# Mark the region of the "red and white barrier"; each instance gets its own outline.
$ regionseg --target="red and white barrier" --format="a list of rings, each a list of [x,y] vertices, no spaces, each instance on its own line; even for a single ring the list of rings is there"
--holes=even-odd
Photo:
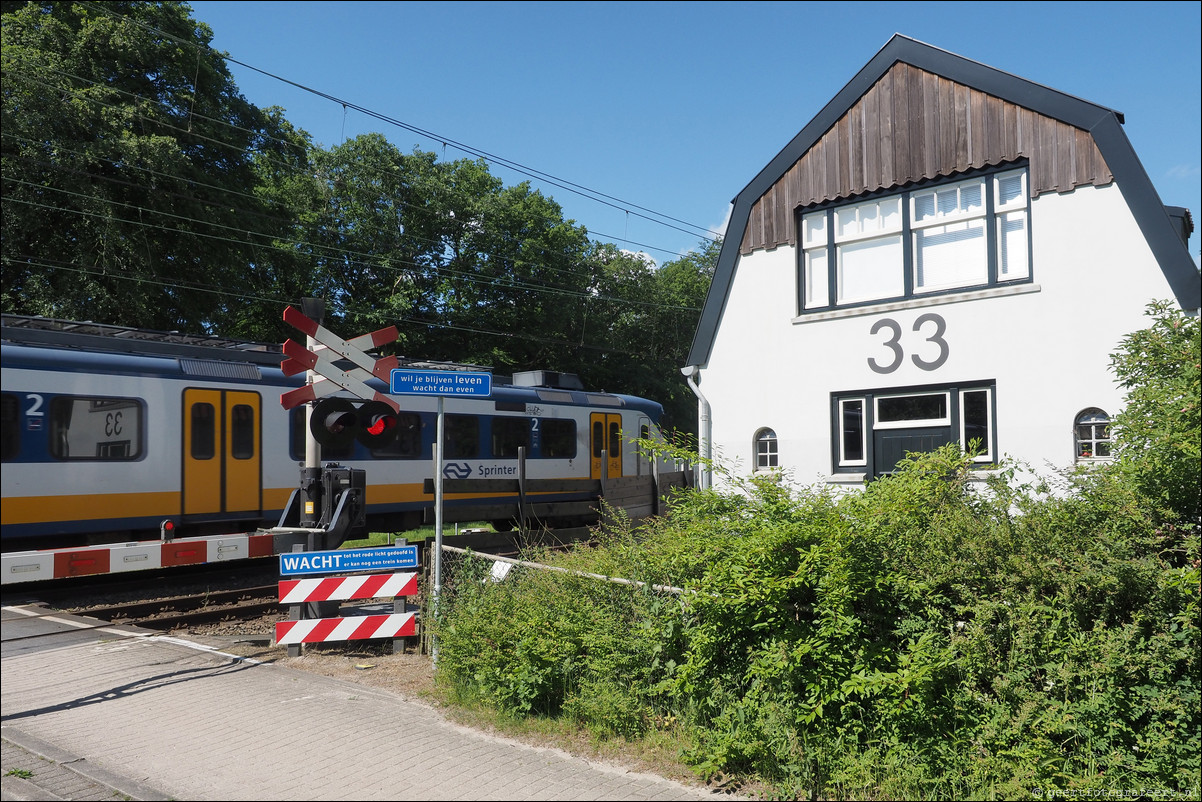
[[[339,618],[328,618],[278,622],[275,628],[275,640],[278,645],[290,645],[381,638],[397,638],[416,635],[416,613],[397,613],[392,614]]]
[[[417,573],[396,573],[363,576],[333,577],[292,580],[280,580],[279,587],[281,605],[307,602],[395,597],[416,595],[418,590]]]
[[[122,543],[88,547],[5,553],[0,558],[0,584],[11,584],[83,576],[143,570],[272,556],[274,552],[274,535],[250,533],[178,539],[164,542],[160,540]]]

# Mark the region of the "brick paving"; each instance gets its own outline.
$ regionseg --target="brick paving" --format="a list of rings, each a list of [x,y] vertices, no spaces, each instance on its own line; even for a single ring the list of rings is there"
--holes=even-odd
[[[322,800],[326,799],[499,800],[690,800],[732,796],[711,793],[662,778],[486,734],[449,722],[435,708],[400,695],[275,665],[256,663],[154,636],[117,637],[103,633],[95,639],[36,651],[7,650],[3,659],[3,693],[0,704],[3,721],[3,799],[191,799]]]

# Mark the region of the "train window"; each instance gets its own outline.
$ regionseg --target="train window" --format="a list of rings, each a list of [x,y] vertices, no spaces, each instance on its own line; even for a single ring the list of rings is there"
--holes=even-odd
[[[0,459],[7,461],[15,459],[19,452],[20,442],[19,403],[15,395],[3,394],[0,398],[0,442]]]
[[[593,422],[592,445],[592,454],[593,458],[599,459],[605,448],[604,424],[600,421]]]
[[[243,404],[233,405],[231,412],[231,426],[230,430],[231,454],[234,459],[252,459],[255,455],[255,432],[254,411],[253,407]]]
[[[611,422],[609,425],[609,440],[608,453],[611,458],[620,455],[621,451],[620,424],[617,422]]]
[[[206,460],[214,458],[216,451],[216,431],[215,408],[211,403],[194,403],[191,408],[191,438],[190,455],[193,460]]]
[[[480,448],[479,427],[479,420],[476,416],[464,415],[446,415],[444,423],[446,442],[444,448],[444,459],[458,459],[478,457]]]
[[[290,458],[298,462],[305,462],[307,432],[306,427],[306,413],[305,406],[295,408],[291,411],[290,424],[289,448]],[[354,442],[344,446],[319,446],[321,460],[346,460],[352,457],[354,449]]]
[[[539,421],[541,432],[541,455],[546,458],[575,458],[577,454],[576,422],[572,420],[556,419],[544,419]]]
[[[496,458],[516,458],[518,454],[518,448],[524,448],[529,455],[531,443],[531,419],[523,417],[493,417],[492,422],[492,456]]]
[[[53,457],[60,459],[123,460],[140,458],[143,451],[142,419],[143,415],[142,402],[131,398],[99,398],[72,396],[61,396],[52,400],[49,407],[50,452]]]
[[[397,417],[396,437],[392,442],[380,448],[371,450],[374,458],[417,458],[423,456],[421,452],[421,417],[415,413],[400,413]]]

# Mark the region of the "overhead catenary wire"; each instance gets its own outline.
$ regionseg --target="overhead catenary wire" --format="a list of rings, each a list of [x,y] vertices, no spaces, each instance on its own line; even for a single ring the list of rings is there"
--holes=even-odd
[[[521,174],[544,181],[552,185],[615,209],[634,214],[653,223],[716,242],[717,236],[705,226],[700,226],[551,174],[431,131],[273,73],[213,49],[206,45],[207,49],[225,61],[245,68],[341,106],[343,110],[352,109],[372,118],[417,134],[434,142],[442,142],[444,149],[450,145],[463,152],[500,164]],[[159,29],[102,7],[105,13],[187,46],[199,47],[196,42],[182,39]],[[683,229],[673,223],[689,227]]]
[[[242,149],[221,140],[203,136],[171,124],[168,120],[154,120],[155,124],[167,130],[173,130],[181,134],[187,133],[192,136],[216,146],[228,148],[238,153],[244,153]],[[87,94],[81,95],[76,92],[72,95],[84,101],[115,110],[120,110],[124,107],[109,103]],[[247,133],[253,133],[246,129],[231,125],[225,120],[197,116],[215,125],[221,125]],[[124,164],[124,169],[135,169],[174,180],[179,180],[177,176],[149,170],[134,165]],[[93,81],[68,73],[60,71],[50,70],[53,74],[95,85]],[[225,192],[224,188],[204,184],[193,179],[187,179],[190,184]],[[136,101],[141,99],[129,93],[110,87],[105,87],[109,91],[128,96]],[[111,176],[104,176],[88,173],[95,179],[105,181],[114,181],[118,180]],[[31,79],[47,90],[56,89],[53,85],[35,79]],[[538,264],[541,269],[556,271],[562,271],[563,269],[542,264]],[[288,169],[294,169],[293,165],[275,162],[276,166]],[[663,250],[652,246],[639,243],[633,243],[640,246],[658,250]],[[192,222],[204,224],[210,221],[192,219]],[[59,153],[73,153],[68,149],[59,148]],[[55,169],[65,169],[60,165],[54,164]],[[523,260],[513,260],[518,264],[522,264]],[[409,206],[402,201],[400,206]],[[20,76],[29,79],[30,76]],[[243,192],[244,197],[250,197]],[[493,255],[485,252],[485,255]],[[6,132],[4,136],[9,137]]]
[[[244,128],[233,124],[230,120],[209,118],[196,112],[194,95],[186,109],[167,108],[161,100],[137,96],[123,90],[63,71],[47,70],[44,75],[28,75],[6,66],[4,77],[7,85],[12,79],[26,79],[43,88],[53,96],[71,97],[117,111],[128,111],[132,106],[108,102],[93,94],[74,87],[98,87],[111,93],[106,97],[122,96],[131,100],[133,106],[141,105],[145,110],[150,104],[158,105],[162,112],[162,116],[145,116],[138,112],[143,124],[150,124],[160,130],[186,134],[193,140],[241,154],[253,154],[281,169],[299,171],[312,167],[307,158],[300,165],[276,159],[272,150],[263,148],[261,144],[274,142],[290,146],[299,144],[291,140],[275,139],[261,130]],[[186,215],[172,215],[162,209],[108,199],[107,203],[130,210],[134,218],[116,221],[149,229],[178,230],[181,223],[186,223],[189,235],[223,241],[247,247],[273,247],[273,240],[279,240],[279,232],[268,234],[252,225],[226,226],[212,219]],[[348,265],[390,271],[402,276],[410,268],[426,269],[431,275],[462,281],[486,283],[495,288],[495,281],[444,266],[418,265],[393,258],[386,264],[375,254],[360,253],[294,238],[289,245],[311,251],[318,258],[345,260]],[[218,294],[227,297],[270,303],[290,302],[295,299],[278,299],[217,286],[170,280],[150,275],[120,275],[109,268],[61,262],[54,260],[39,261],[37,257],[10,254],[6,260],[19,260],[28,265],[40,265],[50,269],[74,269],[81,274],[89,274],[108,278],[152,283],[177,290],[194,290]],[[123,161],[120,166],[122,170],[135,170],[145,175],[180,181],[182,186],[190,186],[222,193],[223,198],[205,197],[173,192],[166,188],[156,186],[155,192],[198,204],[197,209],[207,204],[219,203],[228,206],[227,197],[242,197],[248,201],[260,199],[248,193],[241,193],[192,178],[186,179],[153,170],[131,161]],[[697,311],[694,307],[658,303],[650,301],[568,290],[549,284],[518,280],[510,285],[516,290],[553,296],[570,297],[592,301],[606,301],[638,306]],[[579,342],[452,325],[428,319],[408,317],[403,319],[408,322],[431,327],[460,330],[491,336],[513,338],[623,353],[634,353],[626,350],[585,344],[583,330]],[[525,169],[527,175],[544,176],[562,188],[566,181],[467,146],[448,138],[430,134],[443,141],[444,153],[448,143],[465,152]],[[91,180],[121,183],[131,186],[143,186],[116,175],[105,175],[69,167],[60,161],[52,162],[37,162],[41,167],[68,172]],[[207,122],[218,131],[223,129],[238,130],[261,143],[258,147],[238,145],[223,139],[205,135],[202,122]],[[483,259],[503,259],[508,263],[538,266],[540,270],[572,275],[572,271],[560,266],[550,266],[540,262],[531,262],[509,254],[499,254],[478,250]],[[26,199],[8,196],[6,202],[23,203],[52,211],[89,215],[95,217],[104,215],[70,208],[68,203],[58,205],[29,203]],[[279,224],[282,220],[242,206],[239,216],[241,220],[254,219]],[[197,47],[198,65],[203,49],[194,42],[187,42],[133,20],[126,18],[147,30]],[[43,193],[53,192],[71,195],[71,191],[61,187],[41,185],[37,189]],[[416,132],[422,131],[400,121],[376,115],[380,119]],[[28,163],[28,159],[16,148],[5,155]],[[45,75],[56,75],[68,85],[52,84],[44,80]],[[24,183],[10,175],[5,175],[5,183],[10,185]],[[643,248],[673,252],[643,243],[631,243]],[[344,106],[344,114],[348,108],[369,112],[356,106],[336,101]],[[56,154],[70,154],[70,149],[56,147]],[[579,190],[577,194],[593,192],[586,187],[575,185]],[[7,130],[1,132],[7,141],[14,141]],[[104,13],[114,15],[108,8],[97,6]],[[82,194],[75,197],[90,200],[96,199]],[[192,81],[197,82],[200,73],[198,68]],[[624,238],[610,237],[617,241],[632,242]],[[207,232],[195,230],[199,226],[206,226]],[[356,310],[356,314],[369,315],[363,310]],[[456,192],[455,188],[445,187],[445,191]],[[172,217],[179,222],[172,224],[168,218]],[[430,244],[434,241],[415,238]],[[95,158],[95,154],[88,154],[88,158]],[[580,277],[588,274],[574,273]],[[255,258],[248,255],[248,262]]]

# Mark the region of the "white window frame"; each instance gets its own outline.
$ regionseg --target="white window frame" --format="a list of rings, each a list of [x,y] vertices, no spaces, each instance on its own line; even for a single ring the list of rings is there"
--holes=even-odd
[[[1024,166],[925,186],[893,194],[805,212],[798,217],[798,313],[803,314],[891,301],[912,299],[1032,282],[1031,216],[1028,167]],[[921,285],[919,241],[932,234],[946,234],[948,251],[943,262],[932,261]],[[958,269],[956,226],[969,233],[963,252],[972,254],[970,269]],[[924,198],[934,198],[934,213],[918,220],[918,208]],[[956,192],[956,207],[939,210],[939,196]],[[851,262],[852,250],[862,250],[863,261]],[[977,187],[979,202],[971,203],[971,189]],[[874,255],[874,246],[883,249]]]
[[[839,467],[863,467],[867,465],[868,450],[871,446],[871,430],[867,425],[867,408],[866,397],[846,397],[838,399],[837,414],[837,425],[839,441],[838,462]],[[843,424],[845,417],[845,406],[850,404],[859,404],[861,413],[860,440],[860,451],[861,455],[859,459],[851,459],[847,458],[846,435],[846,428]]]
[[[1113,433],[1111,429],[1113,425],[1113,419],[1106,411],[1098,407],[1088,407],[1080,411],[1074,418],[1073,430],[1074,450],[1074,462],[1079,463],[1091,463],[1108,462],[1113,459]],[[1080,430],[1081,426],[1091,426],[1092,436],[1088,439],[1080,437]],[[1097,452],[1098,443],[1106,443],[1108,454],[1098,456]],[[1100,425],[1105,427],[1105,437],[1096,437],[1096,428]],[[1088,443],[1091,453],[1087,455],[1082,455],[1082,445]],[[1105,420],[1090,419],[1086,420],[1087,416],[1094,417],[1094,413],[1100,414]]]
[[[753,439],[755,463],[755,471],[764,471],[779,469],[779,438],[774,430],[769,427],[764,427],[757,430]],[[761,450],[761,444],[767,447]],[[760,464],[765,461],[771,464]]]
[[[908,429],[931,426],[946,426],[951,424],[951,402],[950,391],[927,391],[922,392],[894,393],[876,395],[873,399],[873,405],[874,421],[873,430],[894,429]],[[922,396],[942,396],[944,400],[944,416],[937,418],[929,418],[911,419],[896,421],[882,421],[880,413],[880,401],[885,400]]]

